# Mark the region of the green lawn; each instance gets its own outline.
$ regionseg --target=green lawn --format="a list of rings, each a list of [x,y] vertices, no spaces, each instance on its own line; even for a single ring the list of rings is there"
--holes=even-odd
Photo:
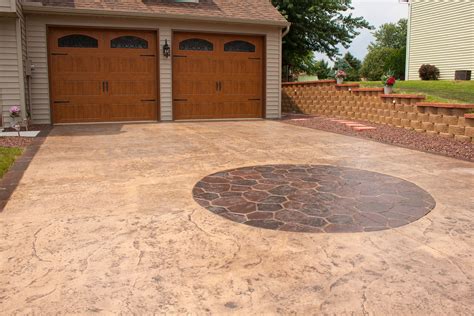
[[[441,80],[437,81],[398,81],[394,87],[394,93],[423,94],[427,96],[427,102],[456,103],[470,103],[474,104],[474,81],[456,81]],[[382,82],[360,82],[361,87],[383,87]]]
[[[300,77],[299,75],[297,80],[298,82],[311,81],[317,81],[318,79],[318,77],[317,76],[305,75],[301,75]]]
[[[6,173],[15,160],[23,151],[24,150],[20,148],[10,147],[0,147],[0,179]]]

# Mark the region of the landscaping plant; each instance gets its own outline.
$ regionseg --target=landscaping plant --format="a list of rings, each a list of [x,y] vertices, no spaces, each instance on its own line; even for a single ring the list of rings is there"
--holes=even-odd
[[[419,68],[419,75],[422,80],[438,80],[440,76],[440,72],[438,68],[434,65],[424,64]]]
[[[335,77],[336,79],[338,84],[341,84],[347,76],[346,72],[343,70],[339,70],[335,73]]]
[[[389,94],[393,93],[393,86],[395,85],[396,81],[396,79],[392,72],[388,72],[388,73],[383,75],[382,78],[382,82],[384,86],[384,92],[385,94]]]
[[[19,138],[20,136],[20,132],[21,126],[19,122],[16,120],[20,117],[21,109],[19,106],[11,106],[9,110],[10,116],[12,119],[11,127],[12,126],[18,133]]]
[[[15,118],[19,117],[21,112],[21,110],[19,106],[11,106],[9,110],[10,116],[10,117]]]

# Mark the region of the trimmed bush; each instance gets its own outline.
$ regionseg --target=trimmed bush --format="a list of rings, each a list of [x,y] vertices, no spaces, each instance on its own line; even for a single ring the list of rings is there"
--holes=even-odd
[[[419,71],[419,75],[422,80],[438,80],[440,76],[440,72],[438,68],[436,66],[427,64],[423,64],[420,68]]]

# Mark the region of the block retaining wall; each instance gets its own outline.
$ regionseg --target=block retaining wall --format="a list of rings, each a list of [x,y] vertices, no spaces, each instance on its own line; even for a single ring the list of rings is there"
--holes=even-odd
[[[458,140],[474,142],[474,118],[472,114],[467,114],[474,109],[474,104],[469,105],[426,103],[422,102],[426,97],[419,95],[383,95],[383,88],[360,88],[355,84],[348,84],[336,85],[335,81],[329,80],[310,82],[284,83],[282,87],[282,111],[288,113],[292,112],[348,119],[357,119],[399,127],[433,135],[438,135],[449,138],[454,138]]]

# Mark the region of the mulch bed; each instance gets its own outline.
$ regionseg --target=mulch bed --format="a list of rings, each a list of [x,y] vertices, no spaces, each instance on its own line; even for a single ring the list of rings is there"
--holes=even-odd
[[[469,142],[463,142],[438,136],[433,136],[402,128],[382,124],[378,124],[365,121],[348,119],[348,120],[377,128],[375,130],[355,131],[343,124],[330,121],[331,118],[298,114],[287,114],[282,118],[282,122],[294,125],[306,127],[356,137],[373,140],[379,142],[416,150],[437,154],[463,160],[474,161],[474,144]],[[294,120],[296,119],[305,119],[303,120]]]
[[[17,147],[24,148],[31,144],[34,139],[35,138],[23,137],[0,137],[0,147]],[[50,125],[33,125],[29,127],[30,132],[31,131],[40,131],[50,127],[48,126]],[[6,128],[3,130],[8,131],[15,131],[14,129],[10,128]],[[25,130],[23,127],[22,131]]]

